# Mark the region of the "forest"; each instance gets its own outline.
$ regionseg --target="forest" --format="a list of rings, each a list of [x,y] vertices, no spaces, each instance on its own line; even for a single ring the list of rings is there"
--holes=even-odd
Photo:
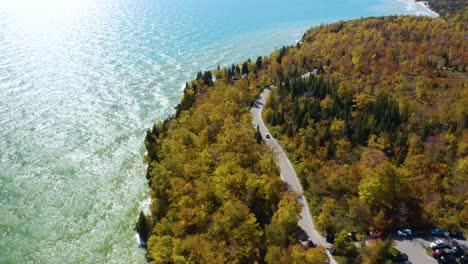
[[[265,84],[255,77],[256,68],[261,62],[262,58],[256,63],[246,62],[243,67],[216,70],[216,83],[211,72],[199,73],[196,80],[186,85],[184,97],[174,117],[154,126],[147,134],[145,142],[148,152],[146,159],[152,199],[151,216],[144,225],[150,232],[148,243],[148,257],[151,263],[265,263],[283,263],[288,260],[311,263],[323,263],[326,259],[323,248],[305,249],[296,238],[296,227],[302,207],[296,203],[297,194],[286,189],[280,178],[273,154],[256,138],[249,111],[250,107]],[[234,84],[233,79],[238,79]]]
[[[293,163],[305,189],[316,224],[323,234],[340,232],[344,230],[366,234],[375,229],[391,231],[406,227],[422,230],[434,227],[466,231],[468,227],[468,210],[466,206],[468,193],[468,86],[466,36],[467,9],[449,20],[420,17],[395,17],[371,18],[333,24],[311,29],[304,35],[303,42],[296,47],[283,48],[272,55],[270,73],[277,87],[267,102],[263,114],[273,135],[281,140]],[[300,78],[301,73],[316,69],[317,74],[307,78]]]
[[[175,115],[157,124],[147,132],[145,143],[148,153],[145,157],[148,168],[147,176],[151,191],[151,217],[141,217],[140,224],[146,231],[149,263],[324,263],[326,256],[322,247],[306,249],[297,240],[296,227],[301,207],[296,201],[297,194],[287,189],[280,179],[274,156],[262,142],[252,125],[249,109],[263,88],[273,84],[276,88],[266,103],[263,116],[272,134],[280,140],[301,179],[317,227],[323,234],[336,233],[337,253],[347,259],[345,263],[385,263],[392,249],[390,241],[375,242],[357,250],[347,236],[347,232],[354,231],[366,234],[375,228],[390,231],[404,227],[422,229],[434,226],[466,231],[468,227],[468,88],[466,37],[468,13],[466,8],[448,18],[404,17],[369,18],[324,25],[310,29],[296,46],[280,48],[267,57],[262,57],[239,64],[199,73],[196,79],[187,84]],[[301,74],[313,71],[317,73],[302,79]]]
[[[443,16],[448,16],[451,14],[455,13],[459,10],[466,8],[467,4],[468,3],[464,0],[427,0],[428,3],[431,8],[432,9]]]

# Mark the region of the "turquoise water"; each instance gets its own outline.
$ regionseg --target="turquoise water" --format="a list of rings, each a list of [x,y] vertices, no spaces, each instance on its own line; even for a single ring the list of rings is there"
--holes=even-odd
[[[144,263],[144,253],[135,242],[135,234],[132,228],[140,210],[147,207],[143,140],[146,128],[171,114],[180,99],[183,84],[194,77],[197,71],[242,61],[250,57],[268,54],[278,46],[294,44],[308,27],[326,22],[372,15],[405,14],[432,15],[428,10],[404,0],[291,0],[287,1],[271,0],[107,0],[0,0],[0,263]]]

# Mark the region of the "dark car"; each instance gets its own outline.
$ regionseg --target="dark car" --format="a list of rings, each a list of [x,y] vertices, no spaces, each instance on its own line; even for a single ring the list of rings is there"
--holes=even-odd
[[[306,243],[306,247],[308,248],[312,248],[316,247],[316,244],[310,239],[308,239]]]
[[[397,255],[393,256],[392,257],[392,262],[395,263],[400,263],[404,262],[408,260],[408,258],[407,254],[398,252]]]
[[[350,237],[353,242],[358,242],[357,238],[356,236],[357,232],[349,232],[348,235]]]
[[[465,255],[465,251],[459,246],[456,246],[450,250],[450,254],[452,254],[457,257],[463,257],[461,256]]]
[[[266,134],[266,138],[269,139],[271,138],[269,134]]]
[[[453,247],[460,247],[459,243],[457,243],[459,242],[453,239],[451,240],[450,241],[450,245]]]
[[[414,230],[413,233],[413,235],[418,236],[422,236],[430,234],[430,231],[428,230]]]
[[[453,231],[449,231],[448,234],[450,237],[460,239],[464,239],[464,236],[462,232],[458,231],[457,231],[451,230]]]
[[[334,243],[335,235],[331,233],[326,235],[326,240],[327,242],[332,244]]]
[[[449,254],[447,255],[441,256],[438,260],[439,263],[450,264],[454,264],[458,263],[456,261],[457,258],[453,255]]]
[[[431,232],[432,235],[437,236],[444,236],[445,234],[445,230],[437,228],[436,229],[432,229]]]

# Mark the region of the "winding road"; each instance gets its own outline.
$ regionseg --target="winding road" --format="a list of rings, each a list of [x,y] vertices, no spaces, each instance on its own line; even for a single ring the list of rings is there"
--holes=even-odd
[[[281,147],[271,135],[264,123],[261,115],[264,104],[270,93],[273,86],[269,87],[264,89],[250,111],[253,117],[252,122],[255,128],[259,127],[259,130],[266,144],[271,151],[277,155],[277,163],[280,168],[281,176],[282,180],[287,183],[288,187],[294,189],[300,196],[298,202],[303,205],[301,213],[301,219],[298,224],[299,229],[298,236],[300,240],[304,243],[307,239],[311,239],[313,242],[326,248],[331,245],[325,241],[327,240],[319,234],[314,225],[305,196],[303,194],[303,190],[299,180],[293,167],[287,156]],[[326,252],[329,258],[331,264],[337,264],[328,250]],[[267,133],[270,137],[266,138]]]
[[[304,206],[301,212],[301,219],[298,224],[298,238],[304,244],[307,239],[311,239],[315,243],[323,246],[327,248],[331,246],[318,232],[315,228],[309,209],[308,204],[304,195],[302,187],[294,169],[286,154],[279,144],[271,135],[264,123],[261,114],[265,103],[274,85],[264,89],[252,107],[250,112],[253,117],[252,123],[255,129],[258,127],[267,146],[277,157],[277,163],[280,168],[282,181],[286,182],[289,188],[293,188],[300,196],[298,202]],[[425,247],[429,246],[430,242],[436,239],[435,237],[416,237],[409,240],[395,240],[396,247],[400,252],[405,253],[409,256],[410,263],[417,264],[422,264],[437,263],[437,261],[429,256],[425,252]],[[334,264],[338,263],[333,258],[328,249],[326,252],[329,258],[329,263]],[[457,240],[457,242],[465,248],[468,248],[468,240]],[[308,77],[311,74],[303,74],[302,78]],[[265,137],[269,134],[269,138]]]

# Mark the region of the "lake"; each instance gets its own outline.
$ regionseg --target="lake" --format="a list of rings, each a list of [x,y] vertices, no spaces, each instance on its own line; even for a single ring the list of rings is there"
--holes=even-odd
[[[149,205],[145,175],[145,164],[141,161],[145,151],[143,142],[146,129],[173,113],[180,99],[184,83],[194,78],[197,72],[268,54],[276,48],[296,43],[307,28],[324,23],[360,17],[399,14],[433,15],[429,10],[410,1],[400,0],[288,0],[151,0],[0,0],[0,263],[144,263],[144,251],[136,245],[133,227],[140,211]]]

